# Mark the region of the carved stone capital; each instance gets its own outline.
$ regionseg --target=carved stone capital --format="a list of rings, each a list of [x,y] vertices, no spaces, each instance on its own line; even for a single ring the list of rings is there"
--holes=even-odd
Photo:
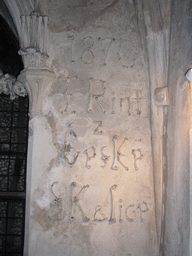
[[[55,76],[54,72],[46,68],[27,68],[22,71],[18,77],[18,80],[22,82],[27,90],[29,97],[29,115],[32,119],[35,115],[40,115],[41,113],[42,107],[42,103],[45,93],[46,89],[49,84],[51,84],[55,77]]]

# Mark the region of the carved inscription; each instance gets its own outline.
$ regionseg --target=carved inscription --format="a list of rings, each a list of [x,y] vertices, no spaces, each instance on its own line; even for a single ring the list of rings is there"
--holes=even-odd
[[[119,207],[119,222],[121,223],[123,221],[122,216],[122,205],[120,204]],[[119,203],[123,203],[122,202],[122,198],[121,200],[120,198]]]
[[[93,146],[89,148],[84,151],[86,155],[86,157],[87,157],[85,166],[89,169],[91,168],[91,164],[90,166],[88,162],[93,158],[95,158],[96,154],[95,149]],[[92,156],[91,154],[92,152]]]
[[[77,183],[76,182],[72,182],[71,185],[71,207],[70,220],[74,220],[75,219],[74,215],[75,209],[75,204],[77,205],[82,215],[83,219],[83,221],[84,221],[88,222],[89,220],[89,219],[85,214],[81,205],[79,201],[79,197],[78,197],[85,189],[89,187],[89,185],[84,185],[79,192],[75,195],[74,190],[74,189],[77,185]]]
[[[141,149],[134,149],[133,148],[132,153],[134,157],[134,166],[136,171],[140,170],[139,169],[137,164],[137,160],[141,160],[143,157],[142,152],[141,154]]]
[[[115,38],[111,37],[103,38],[99,37],[94,39],[92,36],[88,36],[79,41],[75,37],[73,34],[67,37],[67,43],[66,47],[71,53],[71,63],[75,62],[79,56],[75,56],[74,52],[81,47],[82,51],[80,55],[80,59],[85,65],[91,65],[95,60],[102,66],[107,66],[109,58],[115,59],[115,64],[118,63],[124,68],[132,68],[135,64],[135,55],[136,53],[134,48],[129,41],[119,38]],[[71,51],[69,48],[70,43]]]
[[[89,186],[88,184],[83,186],[80,189],[79,186],[76,182],[72,182],[70,186],[71,190],[70,206],[69,221],[74,221],[76,216],[80,214],[84,222],[88,222],[91,218],[87,216],[86,209],[82,207],[82,203],[84,199],[83,197],[84,193]],[[124,215],[123,212],[123,202],[121,198],[119,200],[119,213],[118,215],[119,223],[123,223],[123,215],[127,221],[132,222],[136,221],[138,218],[141,222],[145,222],[147,212],[149,212],[149,208],[147,202],[144,201],[136,204],[130,204],[124,208]],[[115,192],[118,186],[115,184],[110,187],[110,201],[109,205],[110,213],[109,219],[103,210],[102,205],[97,205],[93,213],[92,218],[93,220],[99,222],[103,222],[108,219],[110,223],[111,222],[116,223],[116,211],[118,208],[116,210],[115,197]],[[54,197],[53,204],[52,208],[51,208],[53,216],[48,217],[52,222],[59,221],[63,219],[62,208],[62,202],[61,195],[57,196],[53,188],[59,182],[54,182],[51,186],[51,190]],[[56,207],[53,211],[53,206]]]
[[[54,203],[50,205],[50,208],[48,212],[48,219],[52,222],[54,223],[59,221],[63,220],[64,216],[63,217],[62,204],[62,199],[60,195],[58,197],[54,191],[53,187],[57,184],[58,184],[58,182],[54,182],[51,186],[51,191],[54,197],[53,202]]]
[[[58,205],[61,209],[62,204],[62,200],[60,196],[56,196],[56,194],[55,194],[53,189],[54,185],[58,184],[60,182],[54,182],[51,186],[51,190],[54,197],[53,204]]]
[[[110,188],[111,200],[111,213],[109,221],[112,222],[116,222],[115,213],[115,203],[114,196],[114,192],[117,187],[117,185],[115,184]]]
[[[119,168],[117,165],[117,145],[116,147],[118,137],[116,134],[113,138],[113,163],[111,169],[114,170],[118,170]]]
[[[124,140],[119,148],[117,152],[117,158],[120,163],[125,169],[127,172],[129,169],[122,161],[120,157],[125,155],[122,153],[121,154],[121,149],[126,141],[128,141],[128,138],[124,138]]]
[[[146,202],[142,202],[144,203],[138,203],[137,205],[131,204],[128,206],[127,207],[125,211],[126,219],[130,222],[134,222],[136,218],[136,210],[139,209],[140,213],[140,221],[143,222],[145,221],[143,214],[144,213],[148,212],[149,210],[148,206]],[[131,214],[131,218],[130,216]]]
[[[72,130],[70,130],[66,133],[65,138],[63,149],[63,157],[66,163],[70,166],[74,165],[74,164],[76,161],[78,157],[79,153],[79,151],[76,152],[78,153],[73,154],[73,152],[71,156],[71,152],[73,148],[72,145],[76,143],[77,136],[75,132]]]
[[[101,129],[103,126],[102,125],[102,121],[94,121],[95,124],[99,124],[95,130],[94,129],[94,134],[100,135],[104,133],[103,132]]]
[[[74,39],[74,35],[70,35],[72,36],[68,36],[68,40],[70,41],[71,47],[71,61],[72,63],[75,62],[74,57],[74,51],[73,47]]]
[[[91,78],[89,80],[90,87],[89,100],[88,111],[90,114],[93,110],[93,98],[95,99],[97,103],[100,107],[103,113],[105,114],[106,111],[104,109],[99,99],[99,98],[105,94],[105,91],[106,89],[104,85],[105,83],[105,81]]]
[[[118,150],[117,149],[117,143],[118,137],[116,134],[113,138],[113,159],[112,170],[117,170],[119,169],[118,164],[118,162],[124,167],[127,172],[129,169],[123,162],[121,159],[121,156],[125,156],[124,155],[121,151],[121,149],[126,141],[129,139],[125,138],[124,139]]]
[[[146,202],[142,202],[144,203],[139,203],[138,205],[138,209],[140,209],[140,221],[143,222],[144,222],[143,212],[144,213],[149,211],[149,209]]]
[[[96,205],[94,216],[94,221],[99,221],[100,222],[104,221],[108,219],[104,214],[102,211],[102,207],[98,205],[97,207]]]
[[[107,65],[106,62],[108,55],[108,54],[113,43],[114,41],[115,43],[115,38],[109,38],[103,39],[99,37],[98,39],[98,43],[99,42],[101,46],[100,45],[101,49],[101,65],[105,66]]]
[[[74,148],[76,141],[77,137],[76,133],[72,130],[70,130],[66,133],[65,138],[64,145],[62,149],[63,151],[63,157],[66,163],[71,167],[75,164],[80,153],[80,152],[75,150]],[[127,172],[130,168],[124,163],[126,155],[124,152],[128,150],[128,144],[125,143],[128,142],[128,138],[126,136],[120,145],[118,149],[117,147],[118,141],[118,136],[116,135],[112,137],[113,145],[113,157],[111,169],[116,171],[120,169],[119,168],[118,164],[120,164]],[[85,167],[89,169],[91,168],[91,166],[89,162],[94,158],[96,157],[96,150],[94,146],[92,146],[83,151],[86,156],[86,158]],[[138,149],[132,149],[132,151],[131,152],[134,158],[134,167],[135,171],[138,171],[139,169],[137,161],[139,160],[141,161],[144,156],[143,155],[140,148]],[[104,148],[108,147],[107,146],[103,146],[102,148],[101,146],[101,159],[104,163],[105,164],[100,167],[105,168],[110,158],[110,155],[106,155],[104,152]],[[102,121],[96,121],[93,123],[100,123],[94,131],[94,134],[102,134],[102,130],[99,128],[102,127]],[[70,125],[69,123],[69,127],[70,129]]]
[[[108,112],[108,114],[116,114],[121,115],[126,114],[130,116],[136,111],[137,116],[142,114],[141,108],[142,102],[142,94],[141,90],[135,90],[135,94],[132,98],[129,96],[122,98],[117,98],[115,93],[114,91],[112,92],[111,105],[111,112]],[[106,82],[100,79],[89,78],[88,83],[89,81],[88,103],[87,108],[87,112],[91,114],[94,110],[98,112],[98,108],[95,106],[98,105],[101,110],[104,114],[107,114],[107,112],[103,105],[105,104],[107,107],[108,103],[107,104],[105,96],[106,88]],[[58,110],[62,113],[66,113],[69,107],[69,96],[73,95],[68,93],[68,89],[70,81],[76,80],[78,77],[76,76],[74,77],[66,77],[68,78],[62,81],[65,83],[67,89],[65,90],[64,95],[65,106],[60,106]],[[38,100],[38,96],[37,92],[36,92],[34,100],[36,101]],[[37,83],[36,86],[38,90],[39,85]],[[133,110],[133,105],[135,106]]]
[[[121,98],[120,101],[120,114],[123,114],[123,103],[126,102],[127,102],[127,113],[130,117],[131,113],[131,107],[130,100],[127,96],[126,98]]]
[[[93,63],[95,57],[92,51],[91,52],[91,48],[94,44],[94,41],[90,35],[89,37],[85,37],[83,40],[83,44],[87,46],[85,50],[83,52],[81,56],[81,60],[86,64],[90,64]]]
[[[101,158],[104,163],[104,165],[100,167],[105,168],[110,157],[111,156],[106,155],[103,151],[103,149],[107,146],[103,146],[101,149],[102,158]]]

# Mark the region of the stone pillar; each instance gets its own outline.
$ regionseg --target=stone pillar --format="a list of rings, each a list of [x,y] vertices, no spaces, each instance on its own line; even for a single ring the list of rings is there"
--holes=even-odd
[[[29,117],[30,115],[29,126],[28,151],[26,189],[27,187],[26,196],[26,209],[25,232],[24,255],[32,255],[30,248],[33,244],[32,229],[33,231],[32,217],[31,217],[33,210],[33,198],[37,184],[40,188],[43,182],[42,177],[42,172],[51,157],[55,153],[49,148],[50,144],[50,140],[46,120],[42,112],[42,107],[43,99],[45,99],[46,91],[53,81],[55,77],[54,72],[49,67],[49,57],[47,53],[48,47],[48,17],[42,15],[36,11],[34,11],[29,15],[21,15],[21,33],[20,44],[21,48],[19,53],[23,58],[25,69],[21,71],[21,72],[17,79],[26,89],[29,97]],[[46,148],[48,152],[44,153]]]
[[[19,76],[18,79],[20,81],[24,84],[27,90],[29,97],[29,113],[30,117],[41,114],[42,102],[47,86],[52,82],[55,76],[53,72],[49,69],[45,68],[36,68],[32,67],[30,68],[24,69]]]

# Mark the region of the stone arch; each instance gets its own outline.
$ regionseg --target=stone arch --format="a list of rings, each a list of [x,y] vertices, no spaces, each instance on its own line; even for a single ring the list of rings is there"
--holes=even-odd
[[[34,1],[32,0],[26,0],[28,1],[22,0],[11,1],[7,0],[3,0],[4,4],[6,7],[9,14],[9,16],[5,17],[8,22],[15,33],[17,33],[18,38],[20,39],[21,37],[21,25],[20,16],[23,14],[27,14],[31,13],[34,7]]]

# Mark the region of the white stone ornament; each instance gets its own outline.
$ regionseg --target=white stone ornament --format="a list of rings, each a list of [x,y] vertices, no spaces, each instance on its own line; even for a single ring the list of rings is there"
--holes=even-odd
[[[7,95],[10,95],[10,99],[13,100],[19,96],[24,97],[28,94],[27,93],[26,89],[22,83],[16,79],[13,75],[7,74],[3,74],[2,70],[0,70],[0,93],[3,93]]]
[[[47,53],[47,44],[48,38],[47,34],[48,30],[48,17],[46,16],[42,16],[39,12],[35,11],[34,11],[29,15],[22,15],[21,18],[21,49],[19,50],[19,54],[23,56],[23,60],[25,65],[25,67],[34,66],[45,66],[47,65],[47,61],[49,57]]]
[[[168,87],[159,87],[161,88],[156,88],[154,94],[155,105],[158,106],[165,106],[169,104],[168,89]]]

